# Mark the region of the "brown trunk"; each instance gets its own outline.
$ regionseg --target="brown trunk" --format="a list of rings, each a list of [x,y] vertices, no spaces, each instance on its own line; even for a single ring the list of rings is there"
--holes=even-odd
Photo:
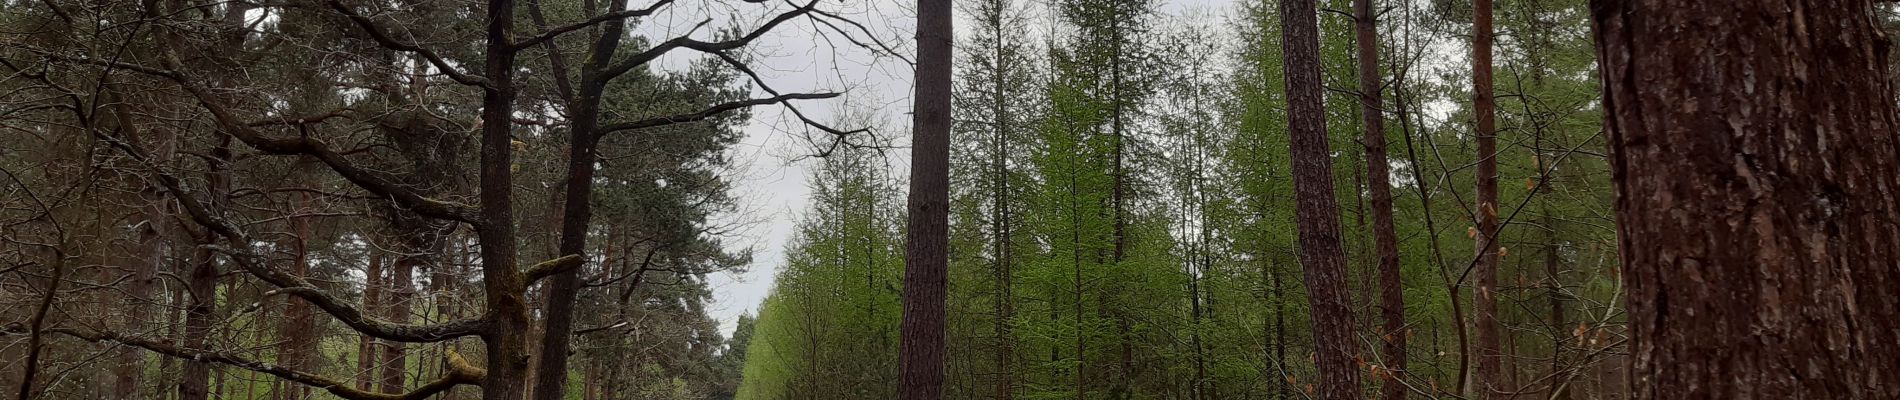
[[[1892,220],[1900,205],[1900,140],[1885,60],[1890,48],[1871,15],[1873,1],[1597,1],[1591,2],[1604,84],[1620,247],[1630,322],[1633,395],[1640,399],[1736,398],[1741,399],[1900,399],[1900,319],[1900,227]]]
[[[183,344],[187,349],[210,350],[207,346],[216,305],[216,285],[220,274],[217,267],[218,254],[200,246],[188,275],[186,287],[188,306],[186,311]],[[232,156],[230,136],[221,136],[218,143],[212,148],[207,161],[210,169],[205,173],[211,206],[222,211],[228,202],[227,194],[231,186],[228,170]],[[212,364],[208,361],[186,360],[179,385],[180,400],[206,400],[209,396],[209,381]],[[197,240],[203,245],[217,242],[217,233],[206,231]]]
[[[480,243],[484,304],[488,325],[483,337],[487,362],[486,375],[482,387],[484,400],[520,400],[526,394],[530,357],[528,336],[531,329],[526,300],[526,286],[517,262],[518,247],[514,215],[513,192],[514,151],[512,130],[515,60],[510,37],[515,17],[513,0],[489,0],[486,12],[484,75],[488,83],[483,96],[480,151],[479,219],[482,225],[477,231]]]
[[[183,346],[190,349],[207,350],[207,339],[210,334],[215,306],[215,286],[218,274],[216,270],[216,254],[208,250],[199,250],[187,282],[187,300],[189,305],[186,311],[185,327]],[[185,360],[178,392],[180,400],[206,400],[210,397],[208,392],[211,363],[205,361]]]
[[[380,300],[383,283],[382,254],[372,248],[371,253],[368,257],[368,265],[365,273],[366,281],[364,287],[364,311],[373,315],[382,309]],[[376,381],[376,365],[379,353],[375,338],[366,334],[361,334],[359,344],[357,378],[358,389],[367,391],[372,390]]]
[[[1309,295],[1321,398],[1328,400],[1360,399],[1358,376],[1354,361],[1358,354],[1354,323],[1346,289],[1346,264],[1341,239],[1338,203],[1335,194],[1320,75],[1317,18],[1314,0],[1284,0],[1280,4],[1282,18],[1290,149],[1295,188],[1300,263]]]
[[[415,245],[419,235],[426,235],[430,233],[410,231],[404,235],[411,237],[403,239],[407,245],[402,246],[402,252],[391,265],[387,290],[384,294],[383,303],[386,319],[392,323],[405,324],[410,322],[412,313],[411,304],[414,295],[413,274],[416,266],[423,263],[428,251],[428,247]],[[381,359],[380,384],[381,391],[388,393],[401,393],[405,391],[407,348],[405,343],[397,341],[384,341],[382,346],[383,354]]]
[[[1492,50],[1493,45],[1492,0],[1475,0],[1474,40],[1473,45],[1474,112],[1476,121],[1477,159],[1476,178],[1477,205],[1474,211],[1476,223],[1476,262],[1472,270],[1476,280],[1473,292],[1473,324],[1476,338],[1477,378],[1473,383],[1471,395],[1478,399],[1489,399],[1508,388],[1502,387],[1504,377],[1496,301],[1499,239],[1496,140]]]
[[[143,222],[139,225],[139,253],[133,263],[135,270],[126,290],[128,299],[126,332],[144,336],[151,319],[153,296],[158,286],[158,274],[165,264],[169,230],[164,189],[154,183],[138,192]],[[147,152],[155,165],[167,165],[176,149],[176,139],[169,129],[141,130],[133,119],[135,112],[116,90],[106,92],[115,105],[112,112],[119,129],[124,130],[127,136],[147,142]],[[139,389],[145,370],[145,350],[128,347],[120,350],[118,362],[111,373],[115,376],[113,393],[117,399],[138,400],[146,397]]]
[[[1384,323],[1377,335],[1384,345],[1384,370],[1373,375],[1385,377],[1380,397],[1387,400],[1400,400],[1406,396],[1407,390],[1399,380],[1406,366],[1406,346],[1403,291],[1393,208],[1383,115],[1382,80],[1378,65],[1379,59],[1376,11],[1371,0],[1354,0],[1359,81],[1365,132],[1363,142],[1365,149],[1371,208],[1379,284],[1379,307]]]
[[[945,300],[948,241],[948,168],[951,104],[953,17],[951,0],[918,0],[918,48],[913,115],[913,143],[908,212],[908,221],[900,348],[899,398],[907,400],[934,400],[942,398],[944,380],[945,338]]]
[[[280,328],[283,346],[278,349],[278,362],[286,367],[299,370],[310,371],[309,355],[317,354],[314,333],[315,326],[309,303],[295,296],[287,296],[284,316],[285,322]],[[306,216],[297,216],[290,219],[291,230],[295,236],[291,240],[290,246],[294,257],[291,273],[299,277],[309,277],[309,264],[308,243],[312,234],[310,218]],[[279,397],[287,400],[307,397],[310,387],[286,381],[280,381],[284,389],[278,392]],[[311,192],[297,192],[292,214],[307,214],[313,212]],[[312,186],[303,172],[298,171],[300,184],[307,188]]]

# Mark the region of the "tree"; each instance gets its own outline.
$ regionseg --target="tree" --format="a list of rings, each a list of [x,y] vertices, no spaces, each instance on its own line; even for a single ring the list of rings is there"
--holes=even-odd
[[[1492,0],[1474,0],[1473,49],[1473,108],[1477,146],[1476,173],[1476,207],[1472,212],[1475,225],[1476,259],[1470,273],[1477,277],[1473,292],[1474,316],[1472,322],[1476,332],[1477,376],[1471,395],[1481,399],[1489,399],[1512,388],[1505,387],[1504,354],[1501,348],[1498,315],[1498,260],[1502,227],[1498,221],[1498,172],[1493,79],[1493,41]]]
[[[1294,180],[1299,238],[1299,256],[1310,301],[1316,357],[1322,386],[1320,396],[1326,399],[1355,399],[1360,398],[1358,376],[1354,361],[1359,356],[1351,308],[1346,291],[1345,258],[1341,243],[1338,203],[1334,196],[1331,156],[1326,136],[1323,90],[1320,83],[1318,18],[1314,0],[1281,0],[1281,8],[1290,147]]]
[[[951,130],[953,13],[951,0],[920,0],[918,6],[918,47],[912,127],[911,188],[906,210],[908,215],[901,335],[899,398],[910,400],[934,400],[943,397],[946,319],[945,311],[949,232],[949,139]]]
[[[1377,13],[1371,0],[1355,0],[1354,4],[1361,111],[1365,130],[1363,142],[1367,168],[1367,182],[1369,190],[1379,285],[1380,313],[1384,320],[1377,336],[1384,345],[1382,399],[1402,400],[1408,391],[1400,380],[1406,368],[1406,331],[1403,290],[1397,235],[1394,219],[1389,167],[1391,163],[1387,156],[1384,126],[1383,79],[1379,67],[1379,43],[1377,29]],[[1375,370],[1374,376],[1382,375]]]
[[[1591,3],[1602,70],[1621,245],[1631,325],[1633,393],[1637,398],[1888,398],[1900,396],[1900,370],[1874,366],[1900,359],[1900,332],[1891,316],[1900,315],[1900,226],[1889,221],[1900,204],[1900,139],[1886,60],[1888,48],[1871,14],[1872,1],[1726,2],[1681,1],[1651,2],[1598,0]]]

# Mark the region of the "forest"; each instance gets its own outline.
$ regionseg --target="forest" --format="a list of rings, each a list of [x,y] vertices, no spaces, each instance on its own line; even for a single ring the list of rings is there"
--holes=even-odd
[[[0,0],[0,396],[17,399],[285,400],[1328,399],[1900,399],[1900,97],[1893,89],[1900,5],[1854,0]]]

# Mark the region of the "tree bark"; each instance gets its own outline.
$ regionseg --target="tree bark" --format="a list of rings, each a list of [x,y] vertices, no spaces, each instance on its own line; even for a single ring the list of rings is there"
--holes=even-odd
[[[1639,399],[1900,398],[1900,319],[1900,226],[1893,221],[1900,204],[1900,140],[1886,61],[1890,46],[1870,13],[1875,2],[1863,0],[1741,1],[1595,1],[1591,2],[1605,90],[1606,119],[1631,338],[1632,395]]]
[[[523,398],[528,385],[529,350],[527,337],[531,328],[525,296],[526,286],[516,259],[518,247],[514,217],[513,192],[513,153],[512,120],[513,115],[515,58],[510,37],[515,17],[514,2],[510,0],[489,0],[486,12],[485,78],[489,84],[484,88],[480,148],[480,226],[477,230],[480,245],[484,291],[484,305],[488,322],[484,343],[487,356],[487,374],[483,384],[483,398],[491,400],[513,400]]]
[[[368,256],[368,263],[365,275],[365,281],[363,298],[364,310],[369,313],[373,314],[382,310],[380,301],[383,282],[382,254],[372,247]],[[371,391],[376,383],[376,372],[380,370],[376,366],[380,354],[374,337],[366,334],[361,334],[359,344],[357,380],[358,390]]]
[[[945,314],[948,244],[948,180],[949,135],[951,126],[953,12],[951,0],[918,0],[918,49],[913,116],[913,143],[905,270],[901,324],[899,398],[907,400],[935,400],[943,397],[946,322]]]
[[[1377,14],[1371,0],[1354,0],[1360,93],[1365,131],[1363,141],[1366,156],[1367,172],[1380,293],[1380,311],[1384,320],[1378,336],[1384,345],[1384,380],[1380,397],[1389,400],[1402,400],[1408,391],[1400,381],[1402,372],[1406,370],[1406,346],[1403,290],[1393,207],[1384,123],[1382,95],[1382,76],[1379,69]]]
[[[1472,269],[1476,282],[1473,292],[1474,315],[1472,321],[1476,337],[1477,371],[1471,395],[1478,399],[1491,399],[1497,394],[1512,389],[1504,387],[1503,354],[1501,350],[1496,296],[1500,229],[1498,219],[1498,178],[1493,71],[1493,34],[1492,0],[1475,0],[1473,62],[1475,133],[1477,144],[1476,188],[1477,205],[1474,218],[1476,223],[1475,250],[1477,260]]]
[[[1360,398],[1358,376],[1354,361],[1359,351],[1354,332],[1355,325],[1346,290],[1346,263],[1341,241],[1339,206],[1335,194],[1320,75],[1317,16],[1314,0],[1281,0],[1280,7],[1282,19],[1290,150],[1294,177],[1300,262],[1310,300],[1321,399],[1352,400]]]
[[[285,309],[285,323],[279,328],[283,343],[279,350],[278,363],[288,368],[300,370],[311,370],[310,356],[317,355],[314,317],[307,302],[295,296],[286,296]],[[291,274],[301,278],[308,278],[310,261],[308,245],[313,233],[309,216],[297,216],[290,219],[291,231],[295,235],[290,244],[294,258]],[[307,397],[310,388],[287,381],[280,381],[284,389],[278,392],[280,398],[287,400]],[[308,192],[299,192],[292,195],[295,199],[292,209],[294,214],[307,214],[312,212],[312,194]],[[300,164],[314,160],[300,160],[293,173],[301,187],[315,189]]]

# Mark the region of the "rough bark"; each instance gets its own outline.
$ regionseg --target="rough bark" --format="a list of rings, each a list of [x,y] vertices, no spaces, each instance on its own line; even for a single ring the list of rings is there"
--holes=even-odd
[[[484,343],[487,356],[487,375],[483,383],[484,400],[520,400],[526,392],[530,359],[527,339],[530,329],[524,279],[518,267],[513,198],[513,158],[512,118],[513,114],[515,59],[509,38],[514,24],[515,8],[513,0],[489,0],[487,9],[485,74],[488,83],[484,88],[480,149],[480,202],[478,238],[480,242],[487,327]]]
[[[1900,319],[1900,226],[1893,222],[1900,203],[1900,138],[1885,59],[1890,51],[1866,0],[1740,1],[1597,1],[1591,3],[1602,71],[1620,247],[1630,322],[1632,394],[1639,399],[1851,399],[1900,398]]]
[[[1480,399],[1490,399],[1501,392],[1513,390],[1504,386],[1503,355],[1501,349],[1496,296],[1500,229],[1498,219],[1498,178],[1493,71],[1493,0],[1474,0],[1473,79],[1473,108],[1476,122],[1475,133],[1477,144],[1476,188],[1477,206],[1473,211],[1476,224],[1475,246],[1476,262],[1472,269],[1476,282],[1472,293],[1474,313],[1472,321],[1476,339],[1476,379],[1472,384],[1473,397]]]
[[[953,12],[951,0],[918,0],[918,48],[913,115],[913,143],[908,219],[900,346],[899,398],[907,400],[934,400],[942,398],[944,379],[948,237],[949,136],[951,125]]]
[[[1379,285],[1379,309],[1384,321],[1378,336],[1383,344],[1383,373],[1373,374],[1384,378],[1380,397],[1389,400],[1405,399],[1407,390],[1400,381],[1407,362],[1403,291],[1393,207],[1384,123],[1382,76],[1379,69],[1379,47],[1377,29],[1377,14],[1371,0],[1354,0],[1360,97],[1365,131],[1363,141],[1365,148],[1367,171]]]
[[[1309,296],[1320,385],[1318,396],[1328,400],[1360,399],[1356,356],[1358,352],[1354,323],[1346,289],[1346,264],[1341,239],[1338,203],[1335,194],[1320,75],[1317,17],[1314,0],[1281,0],[1280,8],[1282,18],[1290,149],[1295,188],[1299,255]]]

